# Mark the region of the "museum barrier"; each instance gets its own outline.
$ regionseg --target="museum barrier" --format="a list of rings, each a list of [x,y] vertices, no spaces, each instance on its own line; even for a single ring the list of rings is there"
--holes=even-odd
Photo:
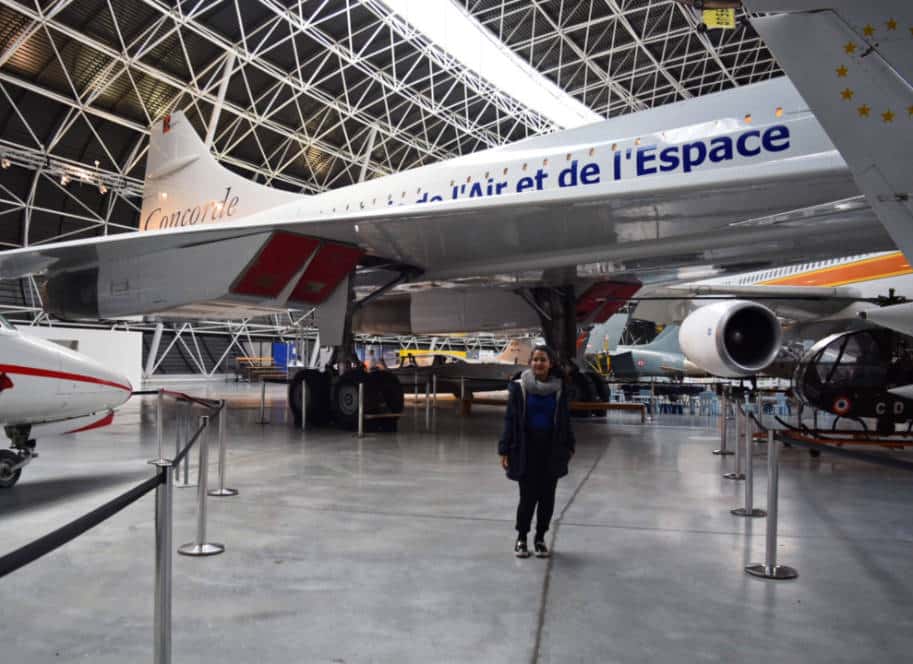
[[[760,424],[747,409],[748,403],[748,396],[746,392],[745,409],[738,405],[737,410],[743,421],[744,442],[743,446],[744,468],[744,507],[732,509],[731,514],[742,517],[763,517],[767,515],[765,511],[754,507],[753,502],[753,464],[754,452],[752,421],[757,422],[760,429]],[[762,410],[762,395],[757,395],[757,409],[760,414]]]
[[[154,612],[154,663],[159,664],[169,664],[171,660],[171,611],[173,500],[173,468],[188,452],[205,430],[207,423],[203,423],[174,461],[160,458],[149,462],[158,469],[155,475],[92,511],[56,530],[0,558],[0,577],[10,574],[33,562],[64,545],[115,515],[150,492],[156,490],[155,544],[156,558]]]

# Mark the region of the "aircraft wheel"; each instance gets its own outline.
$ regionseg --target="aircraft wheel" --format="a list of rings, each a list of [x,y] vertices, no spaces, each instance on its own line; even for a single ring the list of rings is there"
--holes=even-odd
[[[13,467],[21,461],[20,456],[11,450],[0,450],[0,488],[11,488],[16,484],[21,475],[22,469],[13,470]]]
[[[599,374],[588,372],[584,374],[591,383],[592,391],[596,398],[595,401],[602,403],[609,403],[609,394],[607,386],[603,379]],[[607,411],[602,409],[595,409],[590,413],[594,417],[606,417]]]
[[[360,369],[355,369],[347,372],[338,378],[333,385],[331,391],[331,410],[334,422],[342,428],[350,430],[357,430],[358,422],[358,385],[364,382],[364,405],[366,414],[375,414],[383,412],[384,400],[382,390],[378,380],[370,378],[371,375]]]
[[[301,427],[301,413],[302,383],[306,381],[307,385],[307,421],[309,425],[321,426],[327,424],[330,418],[330,378],[329,374],[312,369],[304,369],[297,372],[288,386],[288,401],[297,427]]]

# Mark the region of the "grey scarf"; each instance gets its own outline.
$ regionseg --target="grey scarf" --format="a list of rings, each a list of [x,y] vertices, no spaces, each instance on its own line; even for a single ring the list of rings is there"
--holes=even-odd
[[[550,377],[547,381],[543,382],[536,379],[531,368],[522,372],[520,379],[525,394],[534,394],[540,396],[546,396],[558,393],[561,389],[562,383],[560,379],[556,377]]]

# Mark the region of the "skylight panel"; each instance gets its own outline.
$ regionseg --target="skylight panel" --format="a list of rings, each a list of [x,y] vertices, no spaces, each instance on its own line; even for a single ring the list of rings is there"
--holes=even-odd
[[[472,17],[450,0],[382,0],[387,6],[434,42],[437,46],[500,90],[562,128],[574,127],[601,121],[602,117],[565,92],[526,63]]]

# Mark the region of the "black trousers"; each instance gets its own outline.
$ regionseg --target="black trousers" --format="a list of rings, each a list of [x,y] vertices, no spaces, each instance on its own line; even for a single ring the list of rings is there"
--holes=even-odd
[[[520,499],[517,510],[516,529],[520,538],[525,538],[529,532],[534,511],[536,512],[537,521],[536,526],[536,540],[542,540],[549,527],[554,510],[556,489],[558,479],[550,476],[538,468],[539,472],[528,473],[526,478],[519,482]]]

